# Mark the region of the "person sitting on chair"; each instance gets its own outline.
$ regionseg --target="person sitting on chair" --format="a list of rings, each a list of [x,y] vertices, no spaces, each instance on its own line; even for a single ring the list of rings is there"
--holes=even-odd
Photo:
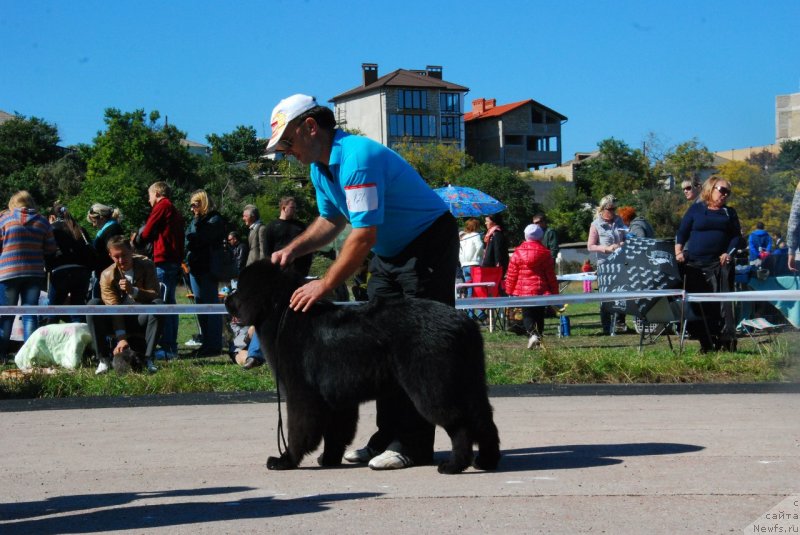
[[[91,300],[89,305],[161,304],[159,284],[154,263],[145,257],[134,255],[132,246],[125,236],[117,235],[108,240],[108,252],[113,264],[101,272],[99,283],[101,298]],[[147,364],[147,368],[151,373],[157,370],[152,361],[156,343],[160,334],[161,316],[149,314],[137,315],[88,315],[87,320],[92,335],[94,350],[100,362],[95,374],[107,372],[112,356],[130,347],[130,341],[132,337],[144,335],[145,343],[144,354]]]

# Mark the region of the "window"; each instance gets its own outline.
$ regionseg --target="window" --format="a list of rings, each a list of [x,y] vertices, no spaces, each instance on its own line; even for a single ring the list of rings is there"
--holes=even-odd
[[[522,145],[523,143],[523,136],[521,135],[505,135],[504,137],[505,145]]]
[[[545,152],[550,151],[558,151],[558,137],[556,136],[547,137],[529,136],[527,139],[527,151],[534,151]]]
[[[432,115],[416,115],[390,114],[389,119],[389,132],[391,136],[401,137],[405,136],[424,137],[435,137],[436,133],[436,128],[435,117]]]
[[[443,113],[461,113],[460,98],[460,94],[456,93],[440,93],[440,111]]]
[[[452,138],[456,139],[460,138],[460,118],[457,116],[443,116],[441,122],[441,138]]]
[[[398,90],[397,95],[397,105],[398,109],[419,109],[424,110],[428,109],[427,100],[427,92],[423,90]]]

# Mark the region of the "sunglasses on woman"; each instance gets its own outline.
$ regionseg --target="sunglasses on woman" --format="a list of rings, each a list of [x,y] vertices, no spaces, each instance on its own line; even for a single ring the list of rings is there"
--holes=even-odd
[[[715,189],[722,195],[726,196],[730,195],[731,191],[730,189],[722,186],[714,186],[714,190]]]

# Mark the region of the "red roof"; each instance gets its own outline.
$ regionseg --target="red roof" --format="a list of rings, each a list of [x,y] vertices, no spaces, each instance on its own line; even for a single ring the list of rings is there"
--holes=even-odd
[[[490,118],[495,117],[499,117],[511,111],[530,103],[546,110],[561,118],[566,121],[567,117],[531,99],[521,101],[498,106],[493,106],[483,112],[475,111],[474,107],[477,102],[482,101],[486,104],[493,104],[494,99],[479,99],[473,102],[473,110],[464,114],[464,122],[473,120]]]

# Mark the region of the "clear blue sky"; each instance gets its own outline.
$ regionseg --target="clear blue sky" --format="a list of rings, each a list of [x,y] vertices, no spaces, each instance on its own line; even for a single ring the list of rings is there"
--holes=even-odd
[[[64,144],[90,143],[102,124],[104,108],[158,110],[193,139],[204,143],[206,134],[231,132],[237,125],[253,125],[260,135],[268,134],[270,109],[282,98],[296,92],[309,93],[324,101],[361,83],[361,62],[378,62],[380,76],[398,68],[420,69],[428,65],[443,65],[444,79],[469,87],[467,111],[473,98],[496,98],[499,104],[532,98],[570,117],[562,132],[565,161],[576,151],[594,150],[598,141],[612,136],[636,147],[653,131],[666,147],[696,137],[713,151],[774,143],[775,95],[800,92],[800,0],[654,1],[488,1],[275,0],[216,2],[173,0],[166,1],[0,0],[0,110],[40,117],[57,125]]]

